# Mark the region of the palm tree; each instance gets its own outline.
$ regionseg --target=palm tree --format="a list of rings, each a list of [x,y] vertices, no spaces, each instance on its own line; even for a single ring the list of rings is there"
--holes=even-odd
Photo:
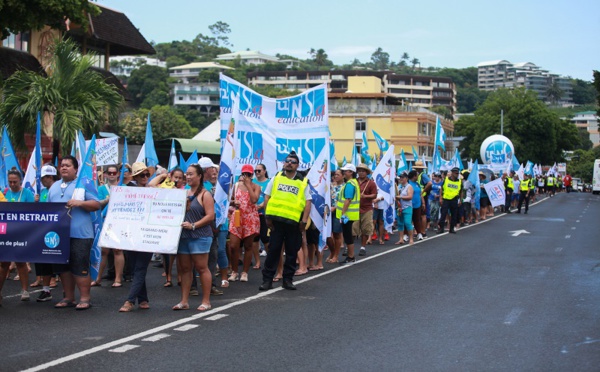
[[[554,81],[546,90],[546,99],[554,105],[556,105],[559,100],[560,100],[564,93],[556,81]]]
[[[420,63],[420,62],[418,58],[414,58],[411,60],[412,70],[414,71],[416,66],[421,64]]]
[[[316,66],[322,66],[326,64],[328,56],[324,50],[325,49],[318,49],[316,52],[315,56],[314,54],[314,62]]]
[[[47,68],[48,76],[44,76],[32,71],[17,71],[5,81],[0,92],[0,122],[6,123],[17,146],[24,147],[24,134],[35,133],[37,113],[42,113],[44,117],[44,130],[47,135],[52,136],[54,143],[53,157],[58,155],[58,143],[62,148],[62,153],[66,154],[70,151],[76,130],[80,130],[88,137],[97,132],[107,120],[116,122],[123,100],[115,86],[107,84],[101,74],[90,69],[94,64],[92,55],[80,55],[74,42],[67,40],[56,40],[51,49],[51,59]]]

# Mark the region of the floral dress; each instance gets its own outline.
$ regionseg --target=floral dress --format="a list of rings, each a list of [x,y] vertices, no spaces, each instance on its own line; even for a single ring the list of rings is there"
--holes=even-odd
[[[248,191],[244,191],[237,187],[236,186],[235,195],[235,200],[240,203],[239,209],[240,211],[240,220],[241,222],[239,227],[235,227],[233,223],[233,209],[232,207],[229,217],[230,221],[229,228],[229,232],[241,239],[243,239],[252,235],[259,234],[260,230],[260,220],[256,204],[250,202],[250,195]]]

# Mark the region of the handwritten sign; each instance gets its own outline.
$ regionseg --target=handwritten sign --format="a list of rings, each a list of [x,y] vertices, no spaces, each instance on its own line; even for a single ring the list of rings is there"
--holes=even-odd
[[[185,190],[176,189],[148,188],[120,186],[111,187],[111,192],[107,215],[101,233],[99,243],[100,247],[121,249],[125,250],[169,254],[176,254],[186,207],[186,194]]]
[[[96,139],[95,145],[96,153],[97,166],[111,165],[119,163],[118,150],[118,137],[114,137],[110,138],[106,138]],[[86,147],[89,147],[91,140],[87,140],[86,143]]]

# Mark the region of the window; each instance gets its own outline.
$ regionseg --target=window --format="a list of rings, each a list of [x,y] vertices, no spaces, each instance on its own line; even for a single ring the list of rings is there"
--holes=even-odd
[[[366,120],[361,118],[359,119],[355,119],[355,130],[358,131],[366,131]]]

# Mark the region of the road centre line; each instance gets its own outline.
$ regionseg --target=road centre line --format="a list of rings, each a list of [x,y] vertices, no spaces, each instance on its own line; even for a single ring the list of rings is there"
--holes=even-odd
[[[173,329],[176,331],[186,331],[199,327],[199,325],[195,324],[189,324],[176,328]]]
[[[140,340],[142,341],[151,342],[155,342],[160,340],[171,336],[170,334],[164,333],[160,333],[144,339]]]
[[[113,349],[109,350],[109,352],[123,353],[136,348],[140,347],[140,345],[133,345],[127,344],[120,347]]]
[[[198,319],[206,318],[210,316],[221,312],[276,293],[284,290],[281,286],[268,291],[260,292],[255,295],[200,313],[184,318],[135,334],[100,345],[75,353],[23,370],[25,372],[30,372],[41,371],[65,363],[124,344],[136,340],[176,327],[181,326]],[[403,249],[409,248],[421,243],[442,237],[449,234],[447,232],[429,237],[421,241],[417,241],[411,246],[406,243],[382,252],[361,259],[355,263],[342,265],[337,267],[295,282],[298,285],[336,272],[368,261]],[[500,213],[499,215],[488,218],[476,224],[469,225],[459,228],[459,232],[463,230],[483,224],[508,215],[505,213]],[[548,200],[548,197],[529,205],[532,206]],[[120,350],[126,346],[135,348],[138,345],[124,345],[123,347],[112,350]],[[123,351],[112,351],[115,352],[125,352]]]
[[[212,316],[205,319],[206,320],[215,321],[224,318],[228,316],[228,314],[219,314]]]

